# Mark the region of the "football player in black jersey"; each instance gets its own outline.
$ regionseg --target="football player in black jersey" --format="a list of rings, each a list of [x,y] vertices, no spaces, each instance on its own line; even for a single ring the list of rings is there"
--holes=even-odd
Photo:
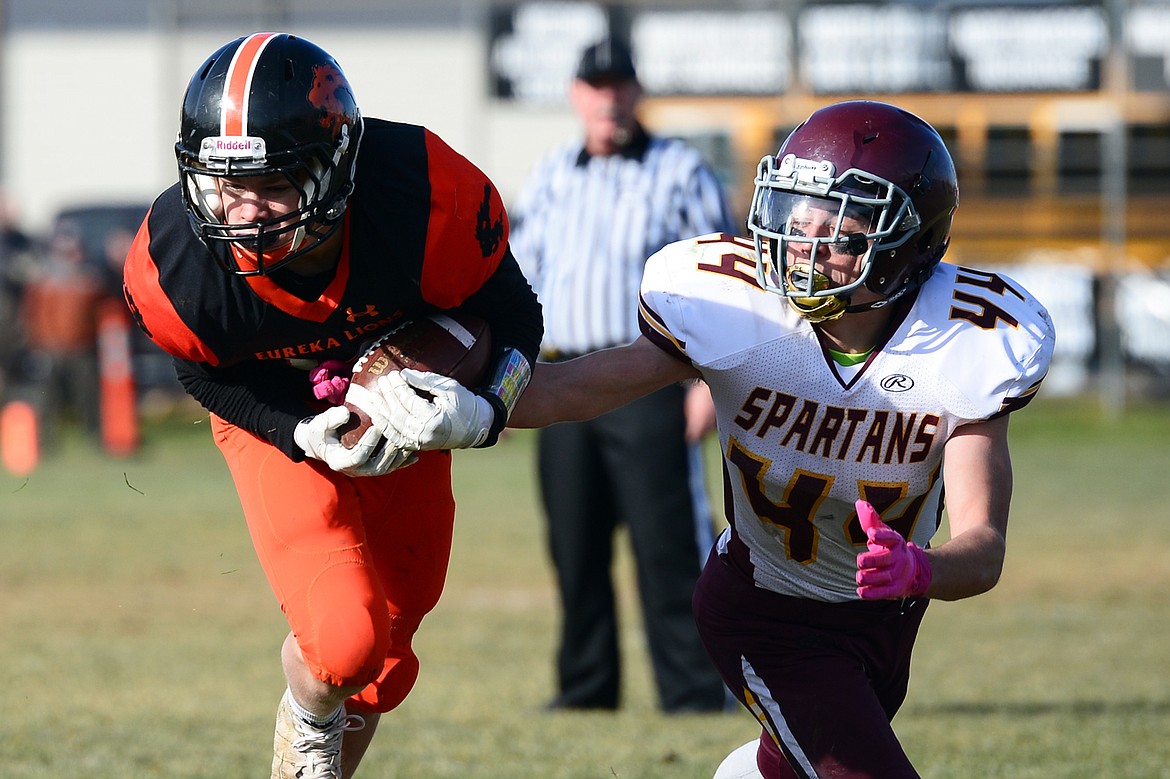
[[[125,299],[143,331],[172,356],[184,388],[210,412],[213,434],[233,477],[258,557],[291,627],[281,658],[289,687],[278,707],[272,777],[352,777],[381,716],[404,700],[419,673],[411,637],[442,591],[449,556],[454,512],[449,449],[494,444],[530,374],[542,334],[541,307],[509,251],[507,215],[492,181],[425,127],[361,117],[347,79],[332,56],[305,39],[278,32],[241,36],[217,50],[198,68],[186,89],[176,150],[180,181],[159,195],[133,243],[125,268]],[[443,431],[447,447],[422,453],[387,427],[375,393],[367,409],[375,424],[358,445],[347,449],[339,441],[349,369],[364,344],[408,319],[458,307],[488,321],[495,352],[484,386],[445,393],[444,398],[461,405],[463,425]]]

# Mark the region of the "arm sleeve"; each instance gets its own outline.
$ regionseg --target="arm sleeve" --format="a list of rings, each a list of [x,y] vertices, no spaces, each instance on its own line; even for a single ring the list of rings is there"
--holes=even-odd
[[[295,461],[304,460],[304,452],[294,443],[293,434],[296,426],[304,417],[313,413],[305,394],[309,384],[302,372],[287,366],[262,366],[258,363],[246,362],[226,369],[214,368],[205,364],[174,358],[176,373],[183,388],[209,412],[269,442]]]
[[[480,289],[467,300],[464,307],[481,315],[488,322],[492,335],[493,355],[484,386],[473,389],[490,403],[494,412],[492,428],[483,446],[494,445],[506,424],[511,412],[530,379],[543,335],[542,309],[535,293],[525,278],[509,249],[495,272]]]
[[[520,269],[509,249],[496,270],[479,289],[466,300],[463,307],[483,317],[489,324],[497,357],[504,349],[515,348],[534,365],[543,335],[542,309],[535,293]]]

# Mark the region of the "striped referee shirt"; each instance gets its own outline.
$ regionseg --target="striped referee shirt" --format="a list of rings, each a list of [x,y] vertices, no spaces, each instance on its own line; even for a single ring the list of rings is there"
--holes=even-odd
[[[630,342],[639,335],[636,313],[641,277],[646,259],[668,243],[713,232],[734,232],[725,194],[715,175],[694,148],[679,140],[641,133],[619,155],[591,156],[580,141],[565,144],[548,153],[537,165],[509,212],[511,223],[510,244],[514,254],[541,301],[545,318],[544,355],[583,353]]]

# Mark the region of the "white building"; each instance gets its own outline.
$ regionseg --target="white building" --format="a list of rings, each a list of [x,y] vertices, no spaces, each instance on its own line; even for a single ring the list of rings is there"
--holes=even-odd
[[[312,4],[291,0],[33,0],[0,0],[0,188],[15,206],[22,224],[33,233],[45,230],[58,208],[89,202],[148,201],[177,179],[173,148],[182,93],[191,74],[214,49],[239,35],[263,29],[284,29],[312,40],[335,56],[347,74],[364,114],[426,125],[491,175],[506,197],[512,195],[540,151],[578,131],[566,105],[522,108],[490,97],[488,3],[452,0],[328,0]]]

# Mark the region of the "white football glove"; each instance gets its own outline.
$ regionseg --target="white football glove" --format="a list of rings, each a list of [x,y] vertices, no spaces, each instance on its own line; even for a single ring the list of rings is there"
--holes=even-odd
[[[379,476],[414,464],[418,459],[418,452],[402,449],[394,446],[379,436],[375,441],[375,448],[373,452],[363,464],[352,468],[347,468],[343,472],[351,476]],[[382,444],[379,449],[378,443]]]
[[[403,450],[387,442],[379,449],[378,445],[382,438],[381,432],[376,425],[371,427],[354,447],[348,448],[341,444],[338,428],[349,419],[350,411],[342,406],[334,406],[314,416],[301,421],[294,430],[294,441],[308,457],[325,462],[332,470],[354,476],[367,476],[380,475],[410,464],[416,459],[413,452]]]
[[[357,384],[350,384],[345,396],[345,402],[351,406],[359,409],[367,414],[373,426],[389,444],[397,448],[409,451],[416,451],[417,447],[412,446],[390,422],[390,408],[379,386],[376,391]]]
[[[378,389],[385,400],[389,426],[406,441],[407,447],[423,451],[468,448],[476,446],[486,440],[489,435],[495,412],[487,400],[465,388],[455,380],[435,373],[405,369],[387,374],[378,380]],[[419,392],[430,394],[426,398]]]

